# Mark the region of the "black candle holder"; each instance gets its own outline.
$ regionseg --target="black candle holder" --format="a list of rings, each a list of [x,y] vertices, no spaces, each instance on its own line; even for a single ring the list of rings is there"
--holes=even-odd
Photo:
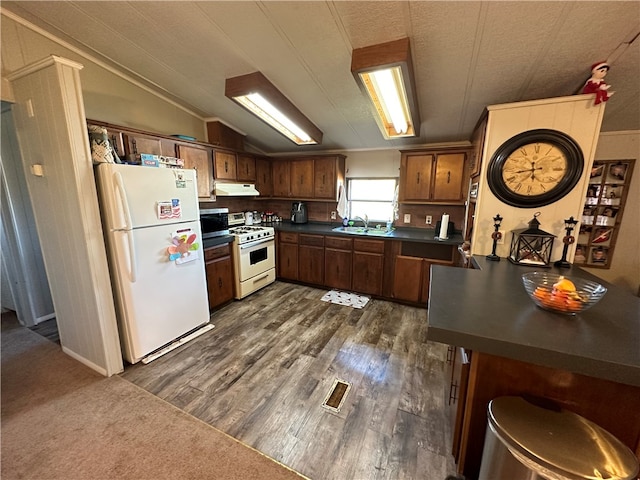
[[[497,242],[502,238],[502,234],[499,230],[503,218],[498,214],[493,218],[494,222],[494,231],[491,236],[493,240],[492,254],[486,256],[486,260],[496,261],[500,261],[500,257],[496,253]]]
[[[565,230],[566,234],[563,238],[563,242],[564,246],[563,249],[562,258],[554,263],[554,266],[564,268],[568,268],[572,266],[566,259],[568,251],[569,246],[575,242],[575,237],[571,235],[571,233],[575,227],[578,222],[572,216],[568,219],[564,220],[565,226]]]

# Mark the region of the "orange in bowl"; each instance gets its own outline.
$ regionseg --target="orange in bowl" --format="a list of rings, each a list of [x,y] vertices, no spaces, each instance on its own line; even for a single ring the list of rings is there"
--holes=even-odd
[[[596,304],[604,295],[608,289],[598,283],[578,277],[568,278],[564,276],[547,272],[534,271],[522,275],[523,286],[535,304],[544,309],[564,314],[574,315],[584,311]]]

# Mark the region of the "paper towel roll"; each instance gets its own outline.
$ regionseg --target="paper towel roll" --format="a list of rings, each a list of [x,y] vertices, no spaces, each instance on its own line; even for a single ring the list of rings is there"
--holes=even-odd
[[[449,215],[447,214],[443,214],[441,222],[440,231],[438,236],[439,237],[437,238],[444,239],[448,238],[448,233]]]

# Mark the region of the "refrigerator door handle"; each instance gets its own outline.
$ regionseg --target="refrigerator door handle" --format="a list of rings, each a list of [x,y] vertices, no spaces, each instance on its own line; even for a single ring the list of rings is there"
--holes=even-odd
[[[135,283],[137,280],[137,262],[135,245],[134,238],[134,234],[133,230],[128,230],[127,235],[129,251],[130,267],[130,271],[131,283]]]
[[[123,180],[120,172],[115,172],[114,174],[116,187],[121,201],[123,211],[125,218],[125,222],[124,229],[129,230],[133,227],[131,227],[132,224],[130,211],[129,207],[125,193],[125,189]],[[133,241],[131,239],[130,243]]]

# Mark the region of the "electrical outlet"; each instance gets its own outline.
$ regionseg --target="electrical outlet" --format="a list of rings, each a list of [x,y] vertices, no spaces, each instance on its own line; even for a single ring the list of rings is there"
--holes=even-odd
[[[502,231],[497,232],[500,234],[499,238],[497,240],[497,244],[504,244],[504,241],[505,233],[506,232]]]
[[[337,212],[335,211],[331,211],[331,212],[330,216],[331,220],[336,220],[337,218]]]
[[[426,218],[426,224],[431,225],[432,223],[432,217],[431,215],[427,215]]]
[[[404,223],[410,223],[411,221],[411,214],[404,214]]]

